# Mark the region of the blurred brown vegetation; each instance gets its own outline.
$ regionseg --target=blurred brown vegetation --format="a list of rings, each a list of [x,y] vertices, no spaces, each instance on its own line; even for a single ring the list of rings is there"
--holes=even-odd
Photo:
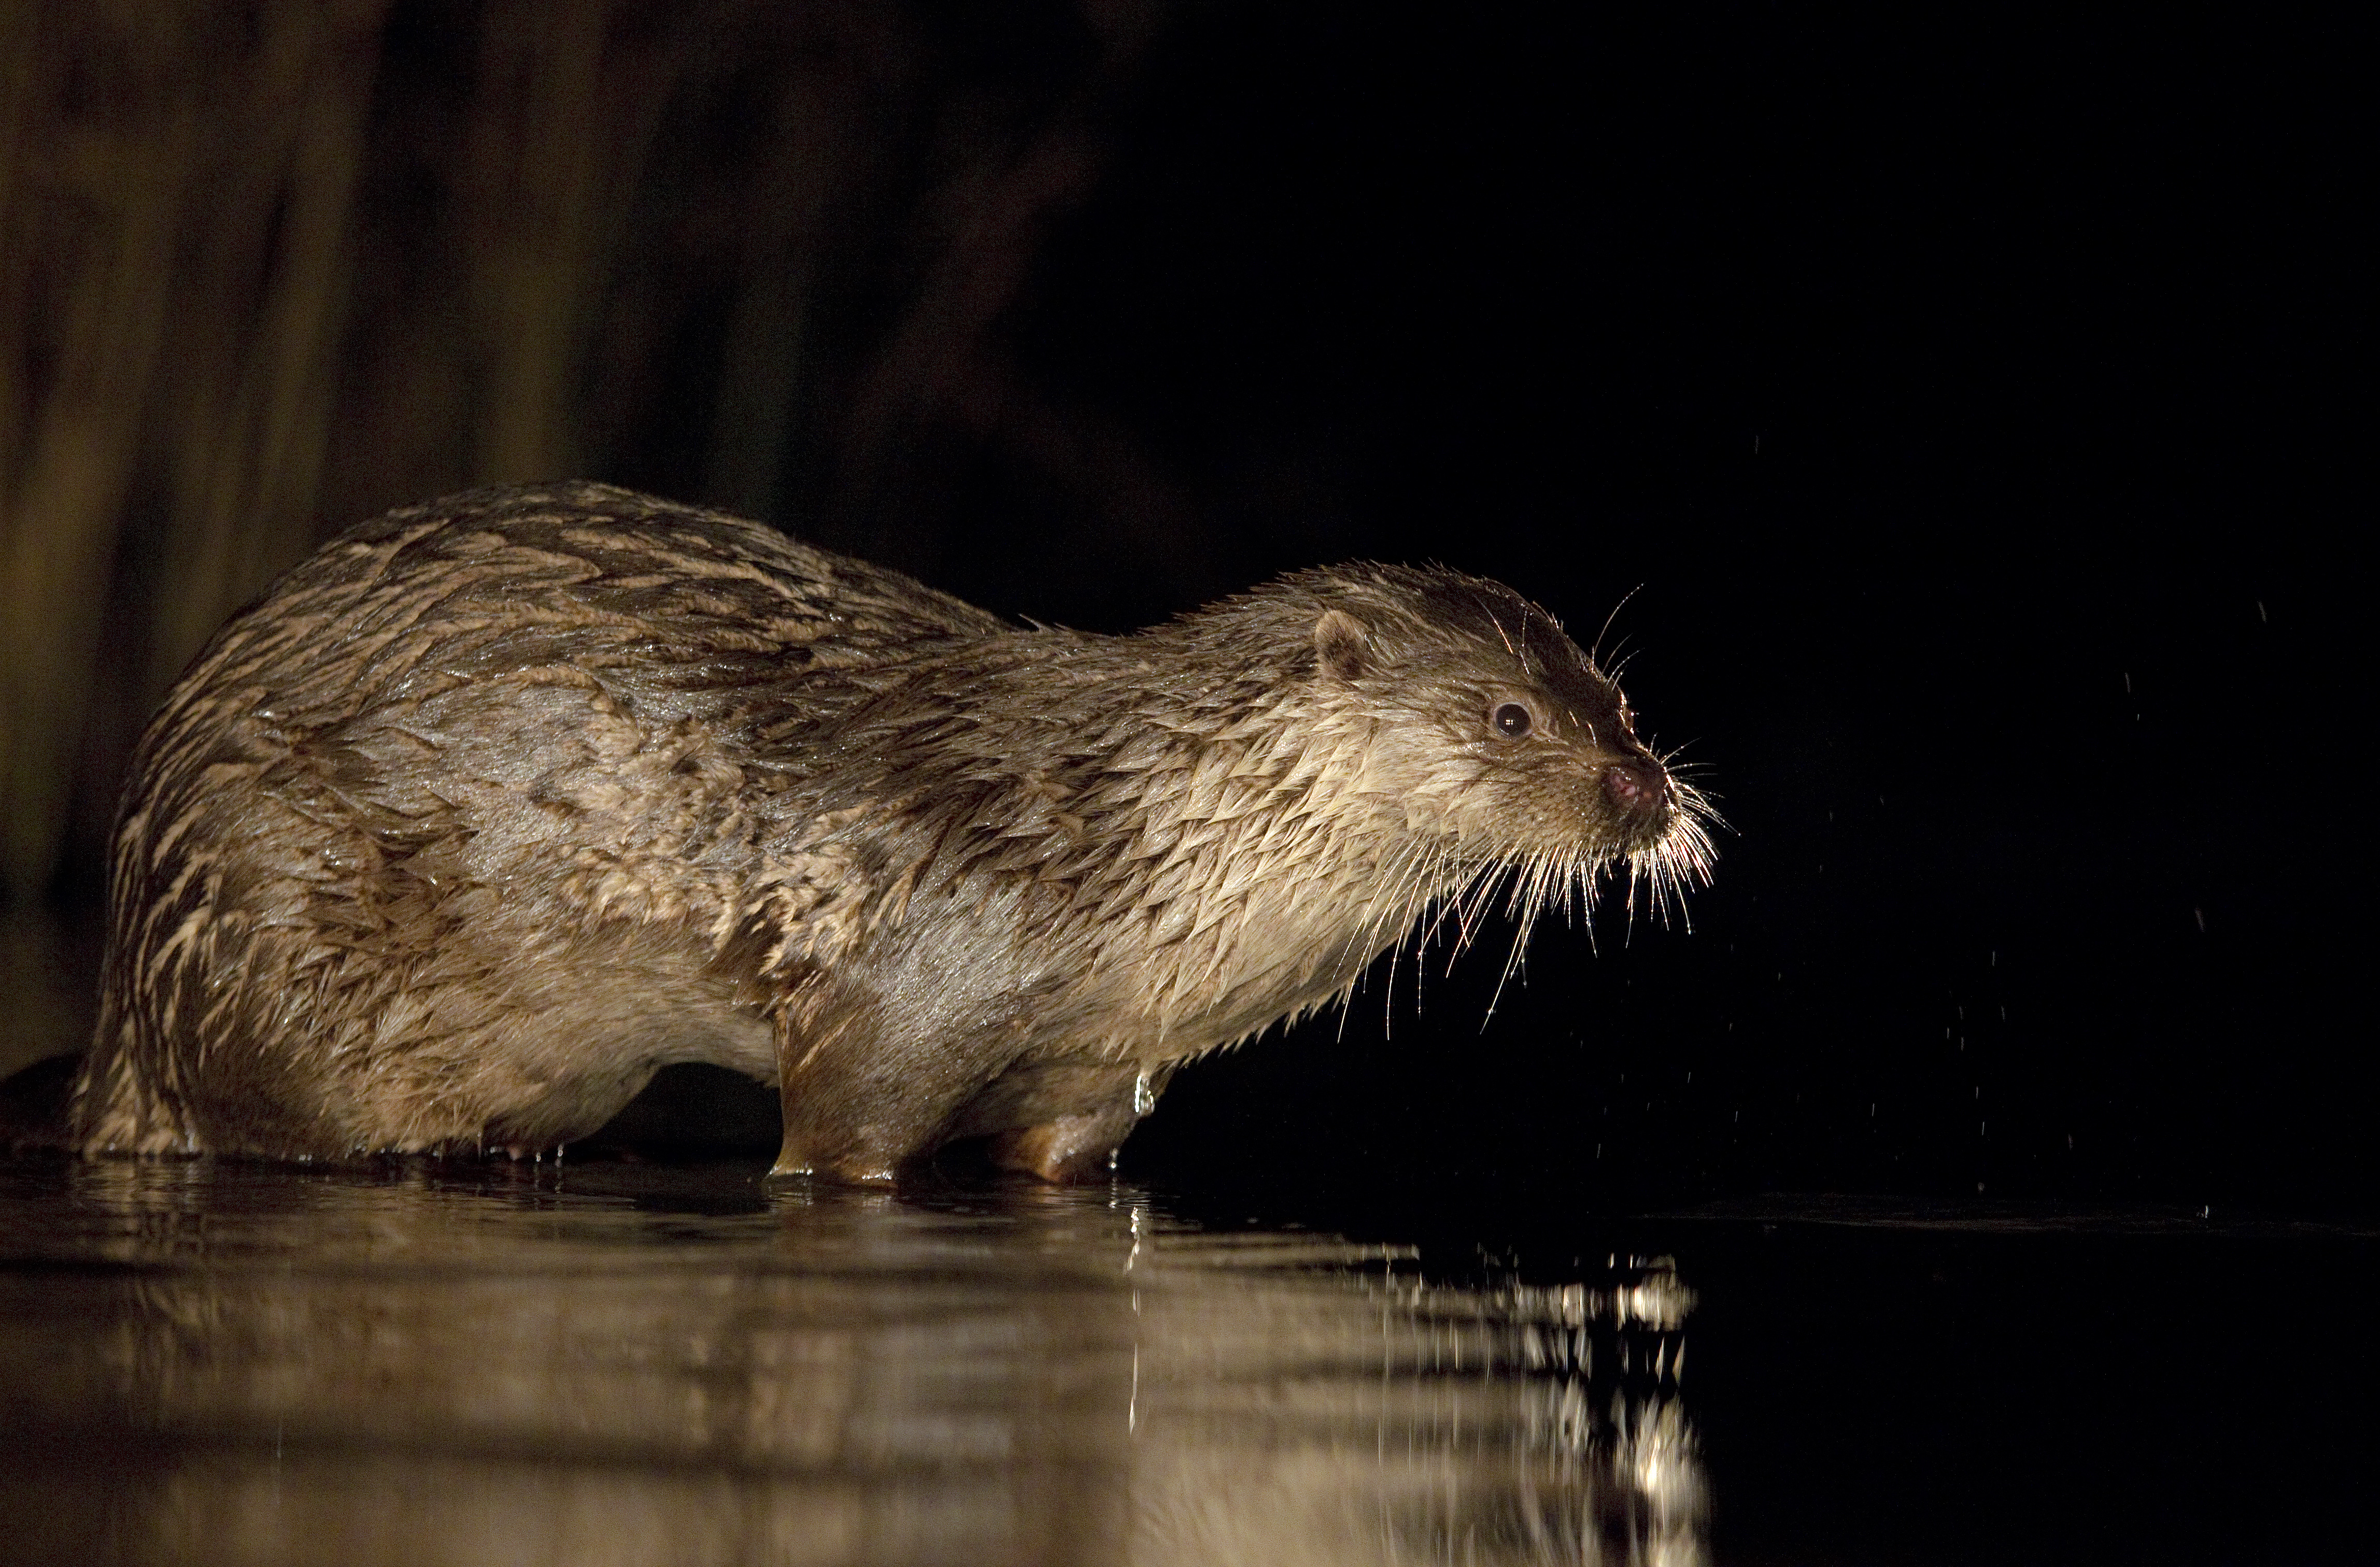
[[[1037,393],[1002,355],[994,324],[1023,286],[1050,220],[1090,190],[1107,161],[1104,118],[1167,18],[1163,0],[971,7],[880,0],[407,3],[404,0],[0,0],[0,896],[21,914],[61,891],[88,892],[124,759],[152,702],[225,615],[327,533],[393,504],[474,484],[574,474],[623,480],[793,524],[813,538],[916,565],[953,465],[994,446],[1141,538],[1158,568],[1189,549],[1181,502],[1123,431]]]

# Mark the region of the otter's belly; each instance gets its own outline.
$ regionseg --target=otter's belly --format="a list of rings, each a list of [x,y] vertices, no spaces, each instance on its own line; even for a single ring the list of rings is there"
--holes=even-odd
[[[269,881],[244,896],[191,912],[193,937],[164,954],[129,947],[112,954],[107,1012],[79,1099],[78,1138],[91,1151],[199,1151],[334,1160],[369,1151],[551,1147],[595,1130],[667,1064],[704,1061],[772,1081],[776,1062],[770,1025],[684,932],[644,925],[574,929],[531,898],[506,903],[482,890],[427,901],[399,924],[362,916]],[[383,883],[375,915],[397,906]]]
[[[723,1066],[771,1083],[777,1073],[771,1026],[674,933],[613,928],[565,941],[515,945],[500,925],[462,942],[451,957],[418,966],[387,1002],[345,1075],[357,1147],[404,1151],[460,1145],[537,1149],[585,1136],[611,1118],[665,1065],[697,1062]],[[299,1050],[321,1041],[315,1034],[299,1038]]]

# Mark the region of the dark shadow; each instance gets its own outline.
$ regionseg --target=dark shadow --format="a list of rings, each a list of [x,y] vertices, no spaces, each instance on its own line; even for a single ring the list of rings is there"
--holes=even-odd
[[[71,1054],[52,1057],[34,1063],[0,1081],[0,1149],[12,1152],[63,1146],[69,1090],[80,1055]]]
[[[778,1091],[726,1068],[695,1063],[664,1067],[642,1092],[600,1130],[570,1147],[573,1157],[621,1154],[675,1159],[774,1155],[782,1138]]]

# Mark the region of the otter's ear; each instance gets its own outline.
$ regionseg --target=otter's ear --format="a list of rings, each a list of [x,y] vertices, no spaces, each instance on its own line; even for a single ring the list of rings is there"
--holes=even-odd
[[[1368,660],[1365,634],[1359,623],[1342,611],[1332,609],[1325,611],[1315,624],[1314,639],[1319,668],[1327,674],[1343,682],[1351,682],[1364,673]]]

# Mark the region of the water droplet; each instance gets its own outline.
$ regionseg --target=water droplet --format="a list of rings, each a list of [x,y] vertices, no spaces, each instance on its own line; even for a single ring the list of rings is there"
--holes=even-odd
[[[1152,1112],[1156,1105],[1156,1097],[1151,1088],[1148,1072],[1144,1070],[1137,1075],[1134,1091],[1134,1108],[1135,1115],[1146,1116]]]

